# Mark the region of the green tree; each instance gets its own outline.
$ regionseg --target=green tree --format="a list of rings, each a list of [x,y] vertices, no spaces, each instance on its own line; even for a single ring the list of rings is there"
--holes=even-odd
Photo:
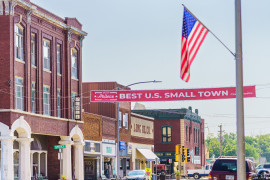
[[[219,152],[220,148],[220,144],[217,137],[208,137],[206,140],[206,144],[209,151],[209,157],[213,157],[214,154],[216,158],[217,157],[218,157],[220,153]]]

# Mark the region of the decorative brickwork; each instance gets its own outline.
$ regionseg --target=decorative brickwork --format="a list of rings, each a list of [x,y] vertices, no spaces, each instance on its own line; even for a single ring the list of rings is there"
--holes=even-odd
[[[101,117],[102,116],[88,113],[83,113],[83,119],[84,123],[83,130],[85,140],[101,141],[102,140],[101,131]]]

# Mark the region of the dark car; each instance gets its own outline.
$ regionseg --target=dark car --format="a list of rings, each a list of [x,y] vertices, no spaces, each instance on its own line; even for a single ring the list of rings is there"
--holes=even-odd
[[[212,169],[209,174],[209,180],[236,180],[237,178],[237,158],[218,158],[213,165]],[[246,159],[246,179],[248,180],[255,176],[256,174],[256,168],[254,162],[250,160]]]
[[[257,179],[260,180],[269,179],[270,177],[270,171],[267,169],[260,169],[259,171],[258,169],[257,176],[254,178],[252,179],[255,180]]]

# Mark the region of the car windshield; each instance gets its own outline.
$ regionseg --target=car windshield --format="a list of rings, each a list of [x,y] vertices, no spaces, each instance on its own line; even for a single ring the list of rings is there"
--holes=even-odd
[[[264,168],[270,168],[270,164],[264,164]]]
[[[214,171],[231,171],[236,172],[237,170],[237,161],[235,160],[227,160],[219,159],[221,160],[216,160],[212,169]],[[248,172],[248,165],[246,161],[246,172]]]
[[[128,176],[140,175],[144,175],[144,171],[130,171],[128,174]]]

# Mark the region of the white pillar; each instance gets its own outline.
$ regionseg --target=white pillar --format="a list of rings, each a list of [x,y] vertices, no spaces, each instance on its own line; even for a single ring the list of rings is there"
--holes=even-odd
[[[30,149],[30,144],[33,140],[33,138],[18,138],[15,140],[19,142],[19,179],[22,180],[31,180],[31,172],[30,167],[31,169],[30,160],[30,154],[31,156]]]
[[[1,179],[4,180],[14,180],[14,168],[13,151],[13,142],[15,138],[10,136],[11,137],[2,137],[4,136],[0,137],[1,143]]]
[[[38,152],[38,176],[40,173],[40,157],[41,153]]]
[[[31,176],[35,175],[33,173],[33,153],[31,151],[31,157],[30,164],[31,168],[30,166],[31,170]]]
[[[83,149],[84,143],[79,142],[75,142],[74,145],[74,165],[75,175],[75,179],[82,180],[84,180],[84,154]]]
[[[72,179],[71,156],[71,146],[73,143],[71,140],[70,136],[61,136],[61,141],[60,139],[59,144],[64,145],[66,145],[66,148],[63,148],[62,151],[63,158],[62,161],[62,170],[63,174],[62,175],[66,176],[67,179]]]

